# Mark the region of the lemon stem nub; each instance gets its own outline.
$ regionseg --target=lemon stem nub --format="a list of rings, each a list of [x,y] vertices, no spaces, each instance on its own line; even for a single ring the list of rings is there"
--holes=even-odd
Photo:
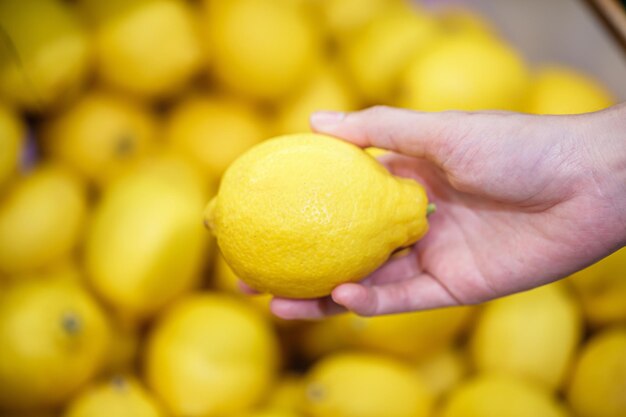
[[[426,211],[426,215],[428,216],[435,212],[437,208],[436,204],[434,203],[429,203],[427,206]]]

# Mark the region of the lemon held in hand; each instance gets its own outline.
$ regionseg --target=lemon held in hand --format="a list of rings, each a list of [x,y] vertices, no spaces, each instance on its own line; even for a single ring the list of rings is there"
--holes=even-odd
[[[252,148],[235,161],[225,173],[217,196],[207,207],[205,220],[216,236],[224,258],[238,276],[255,289],[284,297],[311,298],[327,295],[339,284],[361,279],[383,264],[395,249],[413,244],[427,232],[427,198],[424,189],[413,180],[394,177],[373,158],[356,146],[328,136],[313,134],[296,134],[271,139]]]

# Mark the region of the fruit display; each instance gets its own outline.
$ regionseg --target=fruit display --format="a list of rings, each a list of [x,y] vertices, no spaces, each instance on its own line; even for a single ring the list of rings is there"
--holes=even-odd
[[[420,110],[510,110],[538,114],[571,114],[598,111],[617,101],[607,87],[582,70],[553,62],[530,62],[491,23],[471,9],[432,7],[433,2],[396,0],[0,0],[0,417],[626,417],[626,248],[560,282],[479,305],[374,317],[346,313],[314,322],[281,320],[270,312],[272,296],[308,299],[324,296],[340,283],[360,280],[425,236],[436,214],[421,183],[390,174],[382,163],[386,150],[360,147],[310,131],[308,117],[316,110],[350,111],[381,104]]]

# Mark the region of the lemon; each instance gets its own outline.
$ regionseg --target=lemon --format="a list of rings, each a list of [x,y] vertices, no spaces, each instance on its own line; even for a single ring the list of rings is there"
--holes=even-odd
[[[55,158],[89,179],[102,184],[117,175],[123,168],[132,164],[143,157],[150,149],[155,141],[156,131],[156,121],[147,108],[124,97],[104,91],[94,90],[84,95],[76,102],[53,117],[45,121],[42,132],[48,152]]]
[[[264,409],[251,411],[239,414],[233,417],[301,417],[301,415],[293,411],[286,410],[280,409],[274,409],[268,408],[270,409]]]
[[[23,123],[19,116],[10,108],[0,102],[0,191],[4,188],[9,181],[15,174],[19,165],[22,148],[24,140],[25,128]]]
[[[286,134],[309,131],[310,129],[309,120],[311,113],[320,110],[349,111],[358,109],[357,99],[340,72],[336,69],[327,64],[322,66],[299,93],[281,104],[278,113],[275,129],[279,134]]]
[[[193,13],[186,1],[178,0],[111,0],[103,2],[98,0],[80,0],[80,5],[84,13],[95,28],[95,49],[97,70],[104,83],[143,98],[161,98],[176,92],[199,70],[202,63],[202,51],[200,37],[193,18]]]
[[[339,328],[338,333],[343,334],[349,345],[381,351],[407,358],[416,359],[425,358],[435,353],[453,342],[467,326],[473,311],[472,307],[456,307],[450,308],[366,318],[351,314],[342,315],[332,319]]]
[[[363,278],[383,263],[396,248],[412,244],[424,235],[427,229],[426,213],[427,201],[424,189],[412,180],[394,177],[373,158],[355,146],[328,136],[312,134],[297,134],[276,138],[257,145],[235,161],[225,173],[216,197],[207,207],[206,220],[216,236],[223,255],[237,276],[255,289],[286,297],[309,298],[327,295],[338,284]]]
[[[373,147],[369,147],[364,150],[367,152],[367,153],[376,158],[385,155],[389,153],[390,152],[384,149]]]
[[[79,90],[88,72],[91,55],[89,38],[72,10],[71,6],[60,0],[34,0],[26,2],[17,0],[0,1],[0,26],[5,34],[0,42],[0,96],[17,106],[39,111],[49,110],[73,97]]]
[[[626,326],[612,328],[596,334],[584,345],[575,365],[567,392],[567,398],[576,415],[582,417],[618,417],[626,415],[626,398],[624,394],[626,390]]]
[[[466,381],[450,393],[438,415],[442,417],[540,417],[566,417],[569,415],[564,408],[549,391],[529,382],[509,376],[500,375],[482,374]]]
[[[332,37],[343,42],[348,41],[362,28],[390,8],[400,4],[402,0],[322,0],[317,2],[321,10],[322,21],[324,22],[326,29]]]
[[[528,71],[520,56],[509,46],[494,38],[486,36],[445,36],[409,63],[400,83],[401,93],[400,104],[404,107],[424,111],[463,110],[467,111],[489,109],[520,110],[529,82]]]
[[[444,9],[438,16],[439,20],[445,35],[456,36],[495,36],[495,30],[487,20],[482,16],[474,11],[459,7],[453,7]]]
[[[228,166],[235,158],[266,137],[267,128],[263,119],[254,108],[241,101],[225,97],[207,97],[195,96],[180,102],[173,110],[168,119],[165,129],[166,139],[173,148],[191,160],[195,161],[209,179],[217,181]]]
[[[269,325],[254,309],[238,299],[211,293],[201,293],[182,299],[163,315],[157,323],[149,338],[146,357],[146,372],[148,384],[163,401],[173,416],[200,416],[207,417],[227,415],[243,411],[260,401],[269,388],[274,377],[277,358],[277,341]]]
[[[62,417],[165,417],[166,413],[152,395],[144,388],[140,382],[131,377],[118,376],[106,381],[93,385],[82,392],[69,403]]]
[[[398,80],[413,56],[421,53],[425,47],[440,35],[436,19],[413,6],[404,5],[403,7],[394,7],[375,19],[362,29],[355,36],[345,47],[345,63],[347,71],[357,90],[366,101],[373,104],[390,103],[398,92]]]
[[[626,323],[626,249],[622,249],[593,265],[572,275],[567,281],[574,290],[580,302],[586,321],[593,327],[598,327],[610,324]]]
[[[139,355],[141,338],[139,330],[130,323],[126,323],[119,319],[117,320],[112,320],[110,325],[111,335],[111,341],[109,345],[105,361],[102,367],[102,374],[107,375],[117,375],[127,372],[132,371],[136,365],[136,361]]]
[[[323,359],[314,365],[307,376],[306,395],[306,410],[311,417],[425,417],[431,415],[432,399],[426,387],[417,374],[408,365],[382,355],[363,353],[338,353]]]
[[[0,202],[0,271],[9,274],[25,273],[45,266],[67,255],[75,246],[81,233],[86,211],[86,193],[83,185],[74,177],[58,166],[44,165],[37,168],[28,175],[17,181]]]
[[[551,389],[559,388],[574,357],[574,353],[581,337],[582,324],[579,307],[562,286],[550,285],[488,303],[479,318],[472,339],[472,355],[475,364],[478,370],[505,373],[527,379]]]
[[[202,205],[206,195],[202,182],[197,172],[185,162],[175,158],[165,156],[158,159],[147,161],[108,186],[95,210],[91,227],[87,237],[85,256],[90,285],[127,320],[138,320],[147,317],[195,285],[198,279],[206,243],[201,221]]]
[[[307,78],[319,57],[320,43],[319,36],[302,5],[288,0],[246,0],[208,1],[205,22],[208,40],[214,56],[213,68],[216,76],[222,84],[237,92],[257,99],[272,100],[283,97],[297,88]]]
[[[417,371],[432,394],[437,398],[441,398],[462,382],[469,372],[469,365],[464,353],[454,348],[445,348],[439,352],[423,360],[417,364]]]
[[[39,279],[23,281],[8,287],[0,295],[0,409],[27,409],[38,410],[62,404],[97,372],[104,359],[109,335],[107,321],[102,310],[85,290],[75,283],[49,276],[43,276]]]
[[[305,397],[305,382],[302,376],[294,374],[284,374],[276,384],[265,402],[265,407],[272,410],[283,410],[289,412],[296,413],[301,410]]]
[[[542,69],[535,74],[531,82],[524,110],[529,113],[544,114],[573,114],[597,111],[609,107],[615,103],[614,99],[604,86],[589,76],[573,69],[557,66],[549,66]]]

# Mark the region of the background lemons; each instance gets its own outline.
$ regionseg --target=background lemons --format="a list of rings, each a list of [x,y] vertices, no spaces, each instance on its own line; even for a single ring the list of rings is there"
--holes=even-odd
[[[102,364],[109,339],[108,324],[103,311],[86,291],[74,282],[49,276],[41,277],[11,285],[0,294],[0,409],[17,410],[37,410],[62,404],[96,373]]]
[[[84,186],[78,179],[59,166],[48,165],[39,167],[13,184],[12,188],[4,194],[0,208],[0,271],[9,274],[16,274],[30,272],[46,266],[69,254],[78,242],[86,215],[87,204]]]
[[[148,108],[125,97],[105,91],[97,90],[84,95],[61,113],[49,119],[43,127],[41,134],[47,149],[52,157],[71,167],[79,174],[97,183],[102,184],[114,177],[124,168],[131,165],[145,156],[154,145],[156,138],[157,125],[156,121]]]
[[[152,332],[147,348],[145,370],[149,386],[159,395],[173,416],[201,415],[206,417],[227,415],[242,411],[261,401],[274,378],[277,364],[277,342],[268,323],[243,301],[224,295],[205,293],[185,298],[175,305],[161,318]]]
[[[0,24],[6,36],[0,44],[0,96],[19,107],[34,111],[46,111],[65,102],[77,94],[87,75],[91,56],[91,42],[86,33],[73,8],[61,0],[33,0],[28,2],[20,1],[1,1],[0,6]]]
[[[20,162],[21,152],[24,140],[25,128],[22,121],[16,112],[5,104],[0,103],[0,190],[4,189],[9,181],[16,173]]]

